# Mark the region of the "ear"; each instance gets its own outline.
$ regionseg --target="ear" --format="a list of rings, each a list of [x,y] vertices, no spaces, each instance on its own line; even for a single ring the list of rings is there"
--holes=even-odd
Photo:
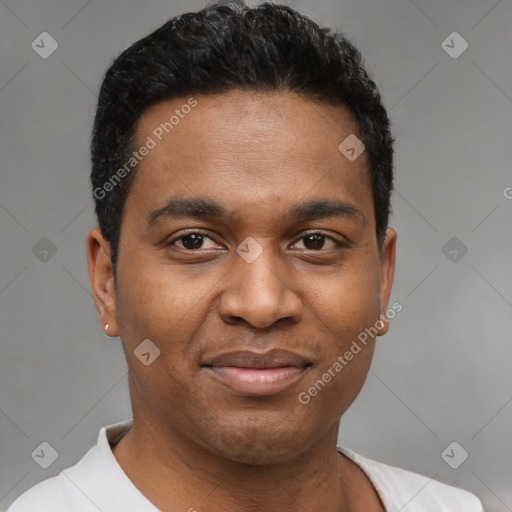
[[[89,231],[86,240],[89,281],[96,307],[99,313],[100,317],[101,328],[107,335],[112,337],[119,336],[119,329],[117,321],[116,300],[112,262],[111,261],[110,245],[101,232],[100,228],[96,227]]]
[[[379,286],[381,313],[380,318],[378,335],[381,336],[387,333],[389,326],[389,322],[384,313],[389,303],[394,276],[395,266],[396,248],[397,234],[395,230],[391,228],[387,228],[381,248],[380,269],[380,282]]]

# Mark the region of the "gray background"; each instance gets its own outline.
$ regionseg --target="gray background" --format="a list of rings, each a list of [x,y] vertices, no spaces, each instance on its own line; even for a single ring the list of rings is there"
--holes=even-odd
[[[397,271],[392,300],[404,304],[386,337],[379,339],[371,372],[359,398],[343,419],[339,441],[366,456],[397,465],[475,492],[490,512],[512,510],[512,469],[510,436],[512,415],[511,274],[511,223],[512,149],[512,2],[508,0],[334,0],[298,1],[288,2],[321,23],[343,30],[362,51],[387,105],[397,138],[395,210],[391,223],[399,233]],[[88,181],[90,132],[100,80],[114,56],[176,14],[203,7],[204,1],[190,1],[4,0],[0,2],[0,147],[1,157],[0,224],[1,233],[0,310],[2,356],[0,360],[0,508],[6,508],[22,491],[77,461],[96,441],[99,427],[131,417],[124,359],[119,339],[109,340],[102,335],[88,285],[84,239],[88,229],[94,226],[93,203]],[[58,450],[58,459],[45,471],[32,460],[31,452],[44,440]],[[50,32],[60,46],[48,59],[42,59],[30,46],[42,31]],[[440,453],[455,440],[470,454],[458,470],[447,466]],[[455,30],[470,44],[460,57],[452,59],[440,44]],[[58,251],[44,263],[31,250],[42,237],[50,238]],[[442,247],[455,235],[459,246]],[[457,51],[460,43],[447,41]]]

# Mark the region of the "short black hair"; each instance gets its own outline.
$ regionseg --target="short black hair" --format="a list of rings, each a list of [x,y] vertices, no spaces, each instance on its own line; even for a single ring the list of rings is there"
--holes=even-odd
[[[107,71],[101,87],[91,140],[92,173],[91,178],[97,219],[103,235],[110,244],[115,278],[123,206],[136,169],[120,174],[121,169],[131,157],[136,124],[145,109],[162,101],[193,94],[221,94],[233,89],[249,91],[292,91],[315,100],[348,107],[358,127],[357,135],[365,145],[372,189],[379,249],[385,233],[391,208],[390,199],[393,186],[393,143],[388,116],[376,86],[364,67],[360,52],[340,33],[323,27],[288,6],[266,3],[250,8],[241,0],[230,0],[212,3],[199,11],[176,16],[147,36],[136,42],[117,57]]]

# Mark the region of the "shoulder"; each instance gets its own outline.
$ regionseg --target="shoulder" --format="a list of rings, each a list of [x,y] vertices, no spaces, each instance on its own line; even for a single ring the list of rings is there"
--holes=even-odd
[[[483,512],[483,508],[479,499],[472,493],[437,481],[432,478],[366,458],[345,447],[337,446],[339,451],[361,467],[375,487],[387,509],[392,510],[400,510],[404,512],[430,512],[434,509],[438,512]]]
[[[84,470],[92,469],[97,456],[96,451],[96,447],[92,447],[87,453],[78,463],[63,470],[57,475],[42,481],[30,488],[18,497],[12,504],[7,512],[47,512],[51,510],[53,512],[73,512],[78,510],[86,512],[92,511],[97,512],[98,510],[93,503],[88,500],[86,496],[80,488],[75,482]]]
[[[68,496],[69,489],[64,481],[65,477],[62,474],[52,477],[37,484],[32,487],[19,496],[10,507],[7,512],[44,512],[48,511],[50,505],[53,511],[57,512],[72,511],[73,509]]]
[[[129,419],[100,429],[97,444],[89,449],[87,453],[75,464],[64,469],[57,475],[47,479],[30,488],[15,500],[7,512],[98,512],[98,510],[120,511],[135,510],[155,510],[130,481],[117,463],[111,449],[111,443],[115,444],[127,431],[131,426],[133,420]],[[118,489],[118,493],[112,493],[113,488]]]

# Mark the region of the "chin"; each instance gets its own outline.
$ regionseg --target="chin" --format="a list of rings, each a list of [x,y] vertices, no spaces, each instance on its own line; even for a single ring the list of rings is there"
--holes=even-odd
[[[313,437],[302,429],[299,433],[296,429],[297,423],[290,421],[281,421],[281,424],[271,424],[247,425],[241,424],[228,426],[224,425],[218,429],[213,438],[208,439],[207,444],[209,450],[229,460],[248,465],[268,465],[286,463],[307,450],[309,446],[308,438],[313,445]]]

